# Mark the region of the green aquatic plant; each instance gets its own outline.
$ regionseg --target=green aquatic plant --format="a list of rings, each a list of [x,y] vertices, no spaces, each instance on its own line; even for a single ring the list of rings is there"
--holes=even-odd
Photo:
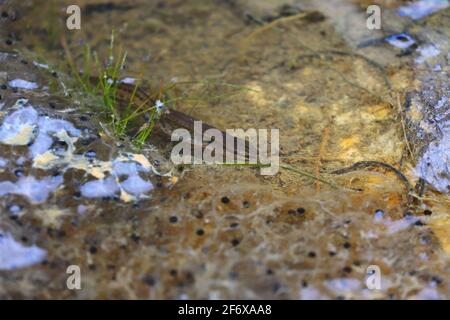
[[[91,48],[87,44],[84,46],[82,58],[82,70],[80,73],[64,40],[62,42],[68,61],[70,68],[70,72],[75,78],[79,86],[81,86],[83,93],[93,99],[87,99],[89,102],[94,101],[100,106],[102,115],[108,124],[112,134],[118,137],[123,137],[128,135],[131,130],[131,123],[138,118],[143,119],[144,114],[149,114],[148,119],[144,125],[140,127],[137,133],[131,137],[132,142],[137,146],[142,146],[151,134],[156,123],[159,119],[159,115],[164,104],[159,99],[155,105],[151,105],[153,99],[148,99],[138,105],[135,101],[136,95],[139,88],[139,82],[137,80],[124,108],[123,97],[119,94],[121,82],[120,78],[128,54],[120,49],[117,53],[114,44],[115,36],[112,32],[107,61],[105,65],[101,64],[96,53],[92,53]]]
[[[141,127],[136,135],[133,140],[134,144],[139,147],[143,145],[147,140],[151,134],[155,125],[159,120],[161,115],[162,109],[164,107],[164,103],[159,100],[157,100],[155,106],[150,109],[149,112],[149,120],[142,126]]]
[[[126,60],[127,52],[119,53],[118,59],[115,59],[114,50],[114,33],[111,37],[110,49],[107,63],[105,68],[102,68],[100,74],[98,83],[104,106],[111,117],[111,122],[116,132],[117,132],[117,125],[122,119],[122,115],[119,109],[117,95],[120,71],[122,70]]]

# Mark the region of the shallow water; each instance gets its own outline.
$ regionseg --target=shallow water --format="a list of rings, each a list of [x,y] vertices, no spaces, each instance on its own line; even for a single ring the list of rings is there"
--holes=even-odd
[[[1,20],[0,76],[2,112],[0,179],[0,231],[4,238],[0,245],[0,297],[78,298],[392,298],[449,298],[449,199],[445,189],[448,169],[448,135],[436,137],[434,128],[445,127],[449,104],[444,99],[448,74],[448,46],[443,35],[450,33],[447,8],[416,22],[396,14],[403,1],[379,1],[386,6],[384,30],[371,31],[364,27],[366,1],[185,1],[163,1],[78,1],[82,9],[82,29],[76,32],[65,29],[64,1],[5,2],[0,10],[9,14]],[[106,57],[112,28],[116,30],[116,43],[128,52],[124,78],[144,79],[153,85],[174,82],[213,80],[252,89],[221,99],[209,98],[229,92],[225,86],[196,84],[180,88],[178,94],[191,94],[202,98],[195,102],[183,101],[169,106],[219,128],[280,128],[280,162],[334,181],[333,186],[284,169],[274,177],[259,175],[259,169],[213,166],[188,166],[182,170],[169,162],[168,148],[154,137],[142,151],[110,135],[100,120],[96,103],[85,104],[79,87],[69,86],[67,56],[60,43],[66,41],[75,60],[82,68],[83,44],[89,44],[99,57]],[[422,177],[430,183],[419,199],[410,196],[403,179],[382,167],[363,167],[338,176],[329,173],[361,161],[379,161],[399,169],[413,187]],[[82,267],[82,291],[66,290],[66,267],[73,264]],[[382,275],[382,290],[369,290],[366,286],[366,270],[369,265],[379,265]],[[406,48],[398,45],[392,37],[406,33],[414,41]],[[423,160],[432,157],[432,174],[423,167]],[[434,110],[434,102],[442,101],[441,107]]]

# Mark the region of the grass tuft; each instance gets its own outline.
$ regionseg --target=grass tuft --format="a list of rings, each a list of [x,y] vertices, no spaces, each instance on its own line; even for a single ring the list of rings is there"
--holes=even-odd
[[[82,62],[83,69],[79,71],[71,54],[65,39],[62,39],[62,45],[65,49],[70,71],[86,94],[100,105],[102,113],[113,134],[120,138],[130,135],[133,121],[139,119],[144,119],[144,115],[148,115],[145,124],[140,127],[137,132],[131,136],[131,140],[134,145],[138,147],[142,147],[149,137],[156,123],[159,119],[164,104],[161,93],[160,98],[155,105],[151,105],[152,102],[150,98],[138,105],[135,100],[137,92],[139,88],[139,81],[137,81],[125,107],[121,103],[119,95],[120,78],[127,58],[127,52],[120,51],[115,50],[115,38],[114,33],[112,31],[108,56],[104,66],[100,63],[96,53],[92,53],[88,44],[84,46]],[[93,76],[95,71],[98,76]]]

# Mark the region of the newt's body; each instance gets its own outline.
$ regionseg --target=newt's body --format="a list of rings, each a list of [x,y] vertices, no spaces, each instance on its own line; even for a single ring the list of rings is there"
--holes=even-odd
[[[162,113],[158,125],[154,128],[158,131],[154,134],[159,137],[165,136],[165,141],[169,141],[173,131],[179,128],[183,128],[192,133],[194,129],[194,123],[199,120],[194,118],[187,114],[170,108],[165,108]],[[117,99],[119,106],[126,107],[129,103],[132,96],[132,107],[137,107],[144,104],[150,107],[155,105],[158,95],[151,96],[148,92],[141,87],[136,89],[134,85],[119,83],[117,94]],[[209,129],[215,129],[221,132],[224,144],[224,155],[227,151],[237,155],[238,153],[237,148],[235,148],[233,144],[233,150],[228,150],[225,141],[232,139],[236,142],[240,139],[230,135],[225,132],[210,125],[202,121],[202,131],[204,132]],[[250,146],[246,142],[245,155],[243,155],[247,158]],[[203,147],[205,147],[209,142],[204,140]]]

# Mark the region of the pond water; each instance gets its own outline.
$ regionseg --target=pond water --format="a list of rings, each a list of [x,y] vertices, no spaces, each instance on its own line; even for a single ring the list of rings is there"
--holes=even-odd
[[[353,298],[426,299],[449,298],[450,209],[449,86],[450,63],[449,48],[450,23],[448,1],[372,1],[383,8],[382,30],[368,30],[366,9],[372,2],[363,0],[256,0],[76,1],[81,9],[81,30],[66,29],[66,8],[74,1],[0,1],[0,298],[139,298],[210,299],[223,298],[320,299]],[[223,130],[236,128],[279,129],[280,172],[272,176],[261,175],[259,167],[207,165],[178,166],[169,161],[172,144],[153,133],[142,148],[135,148],[126,137],[117,138],[105,117],[101,104],[78,83],[69,65],[73,63],[84,74],[99,75],[98,67],[85,64],[88,47],[102,65],[108,58],[112,32],[116,50],[128,53],[120,75],[125,84],[142,83],[142,90],[173,86],[165,106]],[[67,269],[72,264],[81,268],[82,291],[66,289]],[[381,289],[374,290],[367,288],[368,267],[377,266],[381,273]]]

